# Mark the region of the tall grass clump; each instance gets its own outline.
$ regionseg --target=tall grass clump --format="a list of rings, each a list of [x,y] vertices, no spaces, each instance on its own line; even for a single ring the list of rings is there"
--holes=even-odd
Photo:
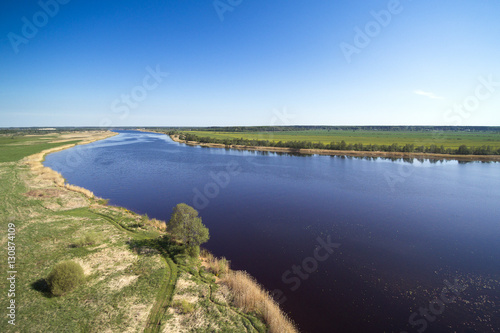
[[[207,261],[209,266],[209,270],[216,276],[218,277],[222,277],[226,275],[229,271],[229,261],[225,258],[223,257],[219,259],[219,258],[212,257],[211,260]]]
[[[229,271],[221,281],[230,288],[234,296],[234,305],[246,312],[253,312],[261,315],[268,326],[270,333],[298,333],[292,322],[281,310],[276,302],[272,298],[248,273],[241,271]]]
[[[160,231],[166,231],[167,226],[166,225],[165,221],[162,221],[155,218],[151,219],[149,218],[147,214],[146,214],[141,217],[141,224],[145,226],[150,226]]]
[[[164,221],[153,218],[150,222],[152,226],[161,231],[166,231],[167,225],[166,227],[166,222]]]
[[[228,261],[225,257],[219,258],[214,257],[212,253],[205,249],[201,249],[201,257],[204,258],[208,266],[208,270],[213,274],[218,277],[221,277],[230,272],[230,261]]]
[[[85,234],[83,237],[77,239],[72,245],[72,247],[77,247],[92,246],[97,244],[99,240],[99,234],[93,232]]]
[[[55,296],[60,296],[65,294],[76,288],[78,286],[84,283],[85,279],[84,272],[82,268],[78,263],[71,261],[64,261],[55,265],[46,280],[49,286],[51,293]]]

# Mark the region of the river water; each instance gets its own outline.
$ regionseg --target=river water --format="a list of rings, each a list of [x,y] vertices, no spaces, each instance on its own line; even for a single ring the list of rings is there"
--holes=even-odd
[[[173,207],[181,201],[197,208],[212,237],[204,246],[216,255],[228,257],[233,269],[246,270],[270,291],[303,332],[493,332],[500,327],[500,163],[371,159],[322,156],[292,156],[284,154],[192,147],[173,142],[167,135],[119,130],[120,135],[84,146],[80,146],[48,155],[44,164],[62,173],[69,183],[90,189],[98,196],[110,199],[110,204],[123,206],[142,214],[168,221]]]

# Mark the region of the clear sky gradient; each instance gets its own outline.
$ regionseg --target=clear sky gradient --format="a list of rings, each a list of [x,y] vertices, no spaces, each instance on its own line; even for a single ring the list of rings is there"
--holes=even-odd
[[[500,0],[487,0],[316,1],[290,0],[190,0],[98,1],[58,0],[24,1],[5,0],[0,3],[0,127],[21,126],[213,126],[248,125],[500,125]]]

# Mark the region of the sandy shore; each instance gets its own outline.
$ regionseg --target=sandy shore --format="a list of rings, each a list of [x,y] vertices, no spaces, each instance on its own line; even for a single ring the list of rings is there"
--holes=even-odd
[[[61,142],[81,139],[81,142],[61,146],[45,150],[35,154],[26,157],[21,161],[30,167],[31,171],[37,175],[42,176],[53,181],[57,186],[65,188],[72,191],[81,193],[90,198],[94,198],[94,194],[88,190],[77,186],[66,183],[64,178],[61,174],[50,168],[44,166],[43,163],[46,155],[51,153],[68,149],[77,145],[83,145],[108,138],[119,134],[118,133],[107,131],[91,131],[87,132],[65,134],[61,135],[58,139],[52,142]]]
[[[180,140],[178,135],[170,135],[173,141],[186,144],[192,146],[197,146],[215,148],[226,148],[242,150],[255,151],[278,152],[285,153],[311,155],[347,156],[358,157],[371,157],[394,158],[398,159],[403,158],[442,160],[472,161],[495,162],[500,162],[500,155],[459,155],[443,154],[421,153],[386,152],[378,151],[360,151],[338,150],[314,149],[298,149],[279,147],[271,147],[251,146],[235,145],[227,146],[223,144],[209,143],[202,143],[191,141]]]

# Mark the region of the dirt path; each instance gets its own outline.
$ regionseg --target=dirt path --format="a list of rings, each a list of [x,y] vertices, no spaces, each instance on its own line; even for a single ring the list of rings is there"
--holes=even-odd
[[[177,267],[169,257],[164,253],[162,253],[162,258],[167,269],[161,287],[154,304],[149,314],[144,332],[147,333],[153,333],[160,332],[162,325],[161,320],[171,304],[178,275],[177,272]]]

